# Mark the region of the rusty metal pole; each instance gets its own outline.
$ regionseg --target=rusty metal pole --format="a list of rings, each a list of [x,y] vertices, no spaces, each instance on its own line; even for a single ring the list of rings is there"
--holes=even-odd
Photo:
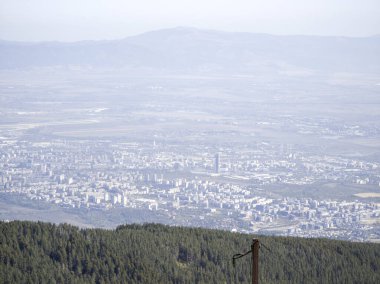
[[[258,279],[259,272],[258,268],[259,260],[259,241],[258,239],[254,239],[253,238],[251,247],[252,255],[252,284],[259,284],[259,277]]]

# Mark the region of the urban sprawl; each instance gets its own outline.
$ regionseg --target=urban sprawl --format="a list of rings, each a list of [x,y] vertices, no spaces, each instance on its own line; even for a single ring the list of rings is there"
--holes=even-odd
[[[115,208],[137,208],[156,212],[165,215],[172,225],[202,226],[242,232],[311,237],[324,237],[363,241],[380,238],[376,225],[380,218],[380,207],[377,203],[355,200],[351,201],[280,196],[266,191],[267,185],[308,185],[321,181],[329,181],[374,186],[380,189],[379,163],[369,162],[332,156],[318,156],[295,150],[287,145],[273,145],[263,142],[247,145],[237,151],[234,147],[209,148],[198,145],[187,146],[185,151],[183,146],[156,141],[141,143],[101,140],[80,140],[22,141],[1,137],[0,142],[0,191],[9,194],[20,194],[32,200],[41,200],[74,210],[111,210]]]

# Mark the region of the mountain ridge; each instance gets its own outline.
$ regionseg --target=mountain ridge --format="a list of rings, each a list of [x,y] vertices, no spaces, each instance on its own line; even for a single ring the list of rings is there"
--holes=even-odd
[[[95,68],[150,68],[156,70],[170,70],[190,72],[204,70],[211,72],[244,73],[277,72],[284,69],[294,68],[302,70],[306,68],[318,72],[349,72],[380,73],[380,38],[375,37],[361,38],[306,36],[279,36],[264,34],[225,32],[187,28],[177,28],[152,31],[118,40],[67,42],[36,42],[38,43],[0,41],[0,69],[10,69],[53,66],[91,66]]]
[[[131,35],[125,36],[120,38],[108,39],[94,39],[74,40],[70,41],[50,40],[35,40],[31,41],[23,40],[11,40],[0,38],[0,42],[17,43],[36,44],[47,43],[70,44],[82,43],[89,42],[106,42],[123,41],[129,39],[138,37],[150,34],[166,32],[186,32],[209,33],[216,33],[228,35],[229,34],[259,36],[282,37],[290,37],[317,38],[356,39],[360,40],[365,39],[379,38],[380,34],[376,34],[368,36],[357,36],[335,35],[318,35],[296,34],[276,34],[260,32],[234,31],[227,31],[215,29],[207,29],[199,28],[188,26],[175,26],[177,27],[169,28],[155,29]]]

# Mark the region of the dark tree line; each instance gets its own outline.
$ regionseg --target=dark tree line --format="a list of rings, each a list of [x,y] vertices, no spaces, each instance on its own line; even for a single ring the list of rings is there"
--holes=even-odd
[[[15,221],[8,223],[0,222],[0,283],[235,283],[249,283],[251,270],[250,257],[239,259],[234,268],[231,258],[233,254],[248,251],[253,236],[222,231],[194,228],[172,227],[153,224],[120,226],[116,230],[82,229],[66,224],[58,225],[41,223]],[[380,244],[354,243],[321,239],[309,239],[259,236],[260,241],[270,250],[260,248],[260,283],[380,283]]]

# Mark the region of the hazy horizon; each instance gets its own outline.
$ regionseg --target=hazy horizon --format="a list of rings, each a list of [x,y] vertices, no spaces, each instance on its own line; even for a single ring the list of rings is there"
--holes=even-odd
[[[43,43],[75,43],[82,42],[113,41],[117,41],[140,36],[146,34],[157,32],[166,31],[180,29],[187,30],[195,30],[203,32],[211,32],[231,34],[242,34],[263,35],[285,37],[310,37],[333,38],[345,38],[360,39],[373,38],[380,37],[380,33],[366,36],[359,36],[337,35],[321,35],[299,34],[286,34],[266,33],[262,32],[230,31],[218,29],[199,28],[192,26],[172,26],[174,27],[160,28],[154,29],[141,32],[135,34],[131,34],[123,36],[117,38],[107,39],[88,39],[66,40],[13,40],[2,38],[0,38],[0,41],[9,42],[16,42],[36,43],[34,44]]]
[[[200,29],[239,32],[260,33],[278,35],[307,35],[330,36],[367,37],[380,35],[380,21],[378,16],[380,9],[380,2],[372,0],[366,0],[359,3],[353,0],[345,1],[343,6],[341,0],[325,1],[302,1],[298,0],[284,1],[272,0],[263,2],[242,0],[236,1],[185,1],[177,2],[172,0],[156,1],[146,0],[133,3],[118,0],[104,1],[79,1],[51,2],[43,0],[23,1],[0,0],[0,39],[12,41],[58,41],[69,42],[85,40],[106,40],[119,39],[151,31],[176,27],[192,27]]]

